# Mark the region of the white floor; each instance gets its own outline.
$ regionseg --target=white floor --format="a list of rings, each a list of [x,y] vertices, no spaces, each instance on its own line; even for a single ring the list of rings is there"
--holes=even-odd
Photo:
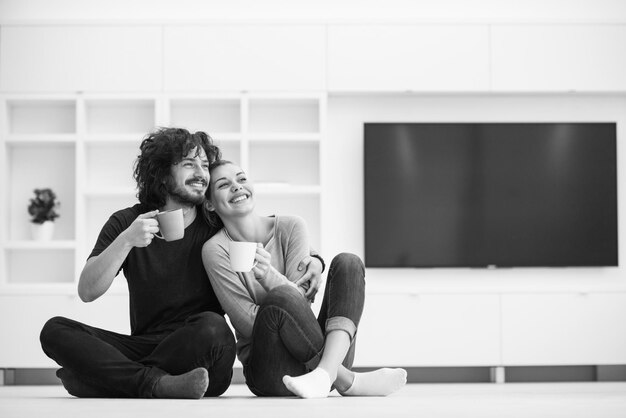
[[[70,397],[61,386],[0,386],[0,418],[33,418],[37,417],[54,418],[84,417],[89,418],[150,417],[201,418],[305,418],[366,417],[471,418],[521,418],[550,417],[585,418],[626,417],[626,382],[613,383],[564,383],[482,384],[411,384],[387,398],[343,398],[333,393],[329,399],[304,400],[295,398],[256,398],[242,385],[234,385],[221,398],[192,401],[183,400],[99,399],[78,399]]]

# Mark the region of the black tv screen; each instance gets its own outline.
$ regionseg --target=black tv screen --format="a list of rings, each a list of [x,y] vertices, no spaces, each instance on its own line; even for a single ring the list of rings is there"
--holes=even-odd
[[[367,267],[477,267],[618,266],[616,123],[365,123],[364,133],[365,260]]]

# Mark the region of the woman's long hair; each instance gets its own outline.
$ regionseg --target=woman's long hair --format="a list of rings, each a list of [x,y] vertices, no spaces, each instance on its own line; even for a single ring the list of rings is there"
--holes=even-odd
[[[214,210],[210,210],[211,187],[210,183],[205,195],[206,201],[203,207],[203,213],[206,220],[209,225],[217,230],[221,229],[224,225],[220,217]],[[228,160],[217,159],[209,164],[209,173],[211,174],[213,170],[221,166],[229,164],[234,164]]]
[[[142,142],[140,146],[140,154],[135,161],[133,176],[137,183],[137,197],[140,203],[146,206],[147,210],[152,210],[165,206],[167,193],[166,182],[171,174],[171,166],[178,163],[194,149],[203,149],[210,163],[221,158],[221,153],[218,147],[214,145],[210,136],[203,132],[199,131],[192,134],[188,130],[181,128],[159,128],[158,130],[149,134]]]

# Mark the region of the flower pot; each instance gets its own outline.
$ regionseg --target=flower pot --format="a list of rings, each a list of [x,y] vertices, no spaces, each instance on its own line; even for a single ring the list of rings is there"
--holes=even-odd
[[[31,231],[33,240],[38,241],[51,241],[54,231],[54,222],[50,221],[46,221],[40,224],[35,223],[31,223]]]

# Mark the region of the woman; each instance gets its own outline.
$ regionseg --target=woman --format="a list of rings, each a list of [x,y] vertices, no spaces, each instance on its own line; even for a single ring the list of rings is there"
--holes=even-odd
[[[327,397],[333,385],[342,395],[371,396],[385,396],[402,387],[406,381],[406,372],[402,369],[381,369],[366,373],[356,373],[350,370],[354,358],[355,336],[364,305],[364,265],[358,257],[345,253],[335,257],[330,266],[319,318],[315,318],[306,296],[314,292],[307,292],[308,283],[297,284],[302,274],[297,268],[298,262],[309,254],[309,243],[305,224],[300,218],[288,216],[264,217],[255,212],[255,190],[241,168],[231,162],[222,160],[211,165],[208,195],[208,210],[217,214],[225,227],[203,246],[202,258],[212,285],[237,334],[237,355],[244,367],[245,382],[256,396],[282,396],[294,394],[304,398]],[[230,240],[258,242],[253,270],[245,273],[235,272],[230,267],[228,249]]]

